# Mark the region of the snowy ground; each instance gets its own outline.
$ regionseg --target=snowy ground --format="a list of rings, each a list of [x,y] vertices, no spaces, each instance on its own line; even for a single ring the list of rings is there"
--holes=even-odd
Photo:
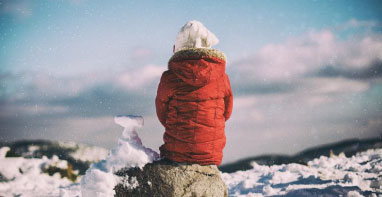
[[[41,159],[26,159],[21,157],[11,158],[4,158],[6,150],[7,152],[7,147],[0,148],[0,171],[1,175],[0,190],[0,196],[60,196],[60,191],[62,187],[66,187],[73,184],[68,178],[61,178],[60,173],[55,173],[52,177],[47,174],[43,172],[51,166],[63,169],[67,169],[67,161],[59,160],[57,156],[50,159],[45,157]]]
[[[308,166],[298,164],[278,165],[269,167],[253,164],[254,168],[250,170],[231,173],[223,173],[223,178],[229,189],[230,196],[270,196],[274,195],[307,196],[323,195],[326,196],[365,196],[382,196],[382,149],[368,150],[350,158],[345,157],[341,155],[337,157],[322,157],[309,162]],[[40,159],[10,158],[1,157],[0,160],[0,173],[10,181],[0,182],[0,196],[81,196],[81,188],[79,183],[80,179],[74,183],[66,178],[61,178],[58,173],[52,176],[50,176],[42,171],[49,166],[57,166],[62,168],[66,168],[66,162],[55,158],[50,159],[46,158]]]
[[[346,157],[342,154],[330,157],[320,157],[309,162],[307,166],[298,164],[276,165],[268,167],[253,163],[253,169],[231,173],[223,173],[222,177],[228,187],[230,196],[358,196],[382,196],[382,149],[371,149],[351,157]],[[57,172],[50,177],[47,172],[49,168],[62,169],[68,169],[68,164],[65,160],[61,160],[57,157],[37,159],[28,159],[20,157],[14,158],[4,157],[9,148],[5,147],[0,149],[0,196],[113,196],[112,188],[119,180],[113,176],[113,172],[121,167],[122,163],[132,166],[141,166],[155,158],[157,156],[141,144],[138,135],[127,128],[134,128],[130,125],[137,123],[128,118],[120,118],[115,121],[125,128],[117,147],[112,150],[107,158],[93,165],[83,177],[78,177],[74,183]],[[98,154],[91,151],[86,154]]]
[[[308,162],[308,166],[297,164],[267,166],[263,166],[253,163],[253,169],[245,171],[241,171],[233,173],[223,173],[223,179],[226,183],[229,189],[230,196],[271,196],[275,195],[304,196],[313,196],[317,195],[330,196],[338,196],[342,195],[355,196],[371,196],[379,194],[382,195],[382,189],[381,185],[382,181],[382,149],[371,150],[360,153],[352,157],[348,158],[342,154],[332,157],[321,157]]]

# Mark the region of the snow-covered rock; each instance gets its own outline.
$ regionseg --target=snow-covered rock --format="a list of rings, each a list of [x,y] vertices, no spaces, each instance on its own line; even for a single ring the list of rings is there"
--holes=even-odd
[[[197,164],[184,164],[176,163],[165,159],[146,164],[143,169],[136,167],[134,168],[122,169],[115,174],[120,177],[123,181],[114,188],[116,192],[116,197],[135,196],[164,196],[168,197],[191,196],[228,197],[227,189],[221,177],[221,173],[215,165],[206,165],[202,166]]]

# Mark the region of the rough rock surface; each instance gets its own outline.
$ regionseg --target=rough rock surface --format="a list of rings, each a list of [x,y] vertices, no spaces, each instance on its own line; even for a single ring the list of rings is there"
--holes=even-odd
[[[181,164],[172,162],[168,160],[163,160],[145,165],[143,169],[137,168],[122,169],[115,174],[122,178],[122,183],[118,184],[114,189],[116,192],[116,196],[120,197],[131,196],[160,196],[177,197],[181,196],[200,197],[198,196],[219,197],[228,196],[226,187],[221,177],[221,174],[216,165],[211,165],[203,166],[196,164]]]

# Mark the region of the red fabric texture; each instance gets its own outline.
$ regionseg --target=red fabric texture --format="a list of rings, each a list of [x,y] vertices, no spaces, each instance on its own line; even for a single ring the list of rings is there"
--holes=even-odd
[[[168,70],[163,73],[158,87],[157,96],[155,101],[157,115],[161,123],[165,128],[164,138],[164,143],[160,148],[161,157],[165,157],[176,162],[189,163],[196,163],[202,165],[209,165],[211,164],[220,165],[222,161],[224,147],[226,142],[225,131],[225,121],[228,120],[232,112],[233,102],[233,97],[229,79],[225,72],[225,57],[217,54],[223,54],[215,49],[205,49],[201,50],[191,49],[187,49],[175,53],[168,63]]]

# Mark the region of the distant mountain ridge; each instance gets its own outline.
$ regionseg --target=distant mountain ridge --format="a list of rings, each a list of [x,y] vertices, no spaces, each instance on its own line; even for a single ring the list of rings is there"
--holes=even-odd
[[[242,159],[238,161],[232,163],[226,164],[219,166],[219,171],[230,173],[242,170],[247,170],[252,168],[251,162],[255,162],[261,165],[277,165],[293,163],[297,163],[306,165],[308,161],[312,160],[321,156],[326,156],[328,157],[332,154],[337,155],[343,152],[347,157],[351,157],[357,153],[370,149],[382,148],[382,138],[375,138],[371,139],[350,139],[324,145],[309,148],[294,155],[268,154]]]

